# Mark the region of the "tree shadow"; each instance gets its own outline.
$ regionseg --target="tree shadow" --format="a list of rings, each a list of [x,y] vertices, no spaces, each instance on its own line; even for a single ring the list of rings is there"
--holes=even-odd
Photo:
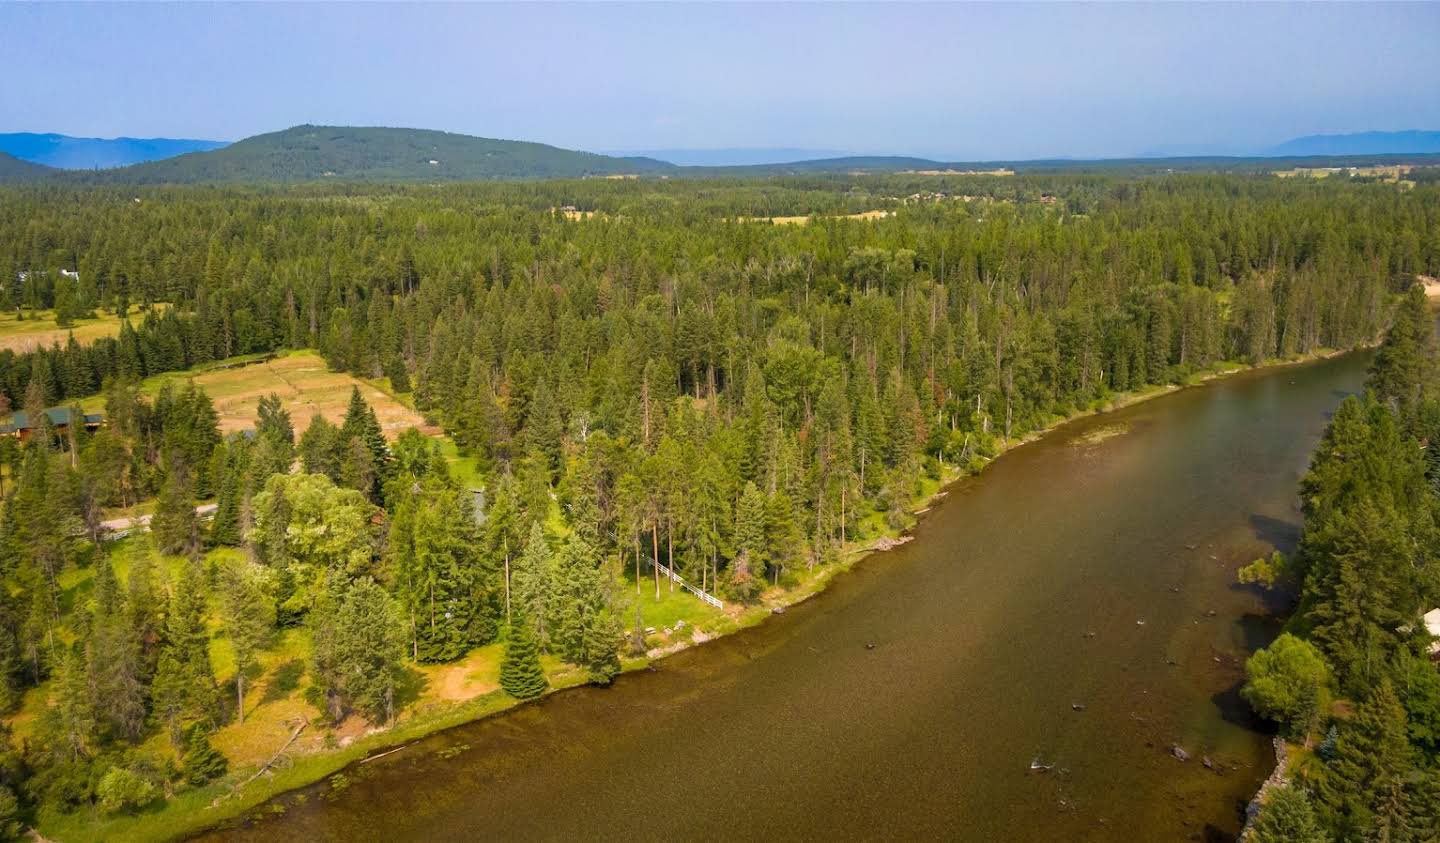
[[[1291,554],[1298,545],[1301,533],[1300,524],[1256,513],[1249,516],[1249,522],[1256,537],[1286,554]]]
[[[1274,735],[1274,725],[1260,718],[1243,698],[1240,693],[1243,682],[1237,681],[1227,688],[1213,695],[1210,700],[1220,713],[1222,719],[1228,723],[1258,734]]]
[[[400,711],[418,701],[428,682],[426,675],[411,666],[404,666],[400,672],[396,684],[394,706],[396,711]]]
[[[277,666],[273,671],[261,700],[261,704],[278,700],[287,696],[298,687],[304,668],[302,661],[298,659],[293,659]]]
[[[1245,613],[1238,619],[1246,651],[1253,652],[1269,645],[1280,633],[1284,629],[1284,624],[1278,614],[1271,614]]]

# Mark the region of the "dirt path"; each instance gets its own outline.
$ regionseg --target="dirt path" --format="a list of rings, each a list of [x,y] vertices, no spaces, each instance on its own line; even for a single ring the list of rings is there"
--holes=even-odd
[[[101,522],[101,528],[106,534],[116,537],[125,536],[135,528],[146,529],[153,516],[149,514],[113,519]],[[196,515],[202,517],[212,514],[217,508],[217,504],[213,503],[198,505],[195,509]]]

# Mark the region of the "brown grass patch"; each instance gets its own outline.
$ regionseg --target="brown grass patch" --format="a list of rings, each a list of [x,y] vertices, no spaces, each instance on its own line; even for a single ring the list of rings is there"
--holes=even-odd
[[[53,311],[39,311],[31,319],[19,320],[14,312],[0,313],[0,349],[8,349],[20,353],[50,347],[57,343],[64,346],[72,332],[80,345],[87,345],[102,337],[112,337],[119,334],[121,319],[113,314],[102,312],[98,318],[76,320],[70,328],[62,328],[55,323]],[[138,312],[132,312],[129,317],[133,326],[139,324],[144,315]]]
[[[261,398],[272,393],[277,394],[291,415],[297,433],[303,432],[317,413],[337,425],[343,421],[352,389],[358,386],[362,395],[374,410],[386,437],[392,439],[411,426],[433,434],[439,432],[427,427],[423,417],[382,390],[348,374],[329,371],[323,359],[311,352],[298,352],[266,361],[232,368],[207,371],[196,374],[174,373],[147,380],[144,391],[153,395],[165,381],[176,382],[177,386],[190,379],[206,391],[215,405],[222,434],[253,428],[257,417],[257,405]]]

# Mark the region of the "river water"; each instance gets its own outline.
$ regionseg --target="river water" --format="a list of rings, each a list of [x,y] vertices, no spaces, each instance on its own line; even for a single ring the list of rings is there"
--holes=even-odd
[[[862,562],[823,594],[753,629],[686,651],[602,689],[577,689],[428,738],[384,758],[346,770],[348,788],[321,783],[278,800],[285,811],[210,834],[210,839],[306,841],[580,839],[945,838],[972,840],[1222,840],[1239,831],[1242,807],[1273,766],[1268,736],[1238,698],[1244,658],[1276,633],[1275,608],[1253,591],[1233,585],[1235,568],[1273,548],[1293,548],[1300,524],[1295,488],[1330,413],[1362,380],[1369,355],[1354,354],[1325,361],[1244,374],[1073,423],[1001,457],[980,476],[958,482],[917,527],[914,542]],[[1178,743],[1192,758],[1181,762],[1169,753]]]

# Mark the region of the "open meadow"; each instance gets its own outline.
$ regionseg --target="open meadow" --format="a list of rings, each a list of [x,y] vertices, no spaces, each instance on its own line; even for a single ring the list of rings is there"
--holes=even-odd
[[[19,353],[52,346],[57,343],[64,345],[72,333],[82,346],[101,338],[119,335],[121,319],[113,313],[100,310],[98,318],[74,320],[71,327],[61,327],[56,323],[53,311],[34,311],[21,320],[16,312],[0,312],[0,349],[7,349]],[[132,325],[138,324],[144,317],[143,313],[136,311],[129,315]]]
[[[247,360],[241,359],[199,370],[169,373],[147,379],[142,386],[143,393],[154,396],[166,382],[179,386],[192,380],[210,396],[219,415],[219,425],[223,435],[254,427],[259,399],[273,393],[279,396],[284,407],[290,414],[297,433],[303,433],[317,413],[335,424],[342,423],[352,389],[358,386],[364,399],[374,410],[386,437],[392,439],[411,426],[436,435],[439,430],[428,426],[421,415],[375,385],[346,373],[331,372],[319,355],[307,351],[286,354],[266,359]],[[103,407],[103,398],[96,397],[86,402],[87,410]]]

